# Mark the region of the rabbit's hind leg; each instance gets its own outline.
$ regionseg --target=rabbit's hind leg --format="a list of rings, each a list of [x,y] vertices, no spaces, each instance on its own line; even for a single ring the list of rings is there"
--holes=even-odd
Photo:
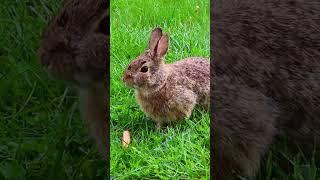
[[[271,143],[275,134],[274,122],[277,115],[276,107],[269,98],[265,96],[258,91],[248,87],[239,83],[226,83],[224,79],[220,81],[217,77],[217,86],[214,88],[211,99],[212,103],[213,123],[211,123],[211,131],[212,135],[211,144],[211,149],[214,153],[213,154],[214,160],[212,165],[215,177],[220,179],[222,177],[230,179],[238,175],[254,177],[260,165],[260,161],[263,155],[266,151]]]
[[[170,116],[173,116],[175,120],[181,120],[190,117],[194,108],[195,108],[197,101],[197,97],[195,93],[189,90],[181,90],[174,93],[175,95],[172,99],[171,104],[170,102],[171,110],[172,108]]]

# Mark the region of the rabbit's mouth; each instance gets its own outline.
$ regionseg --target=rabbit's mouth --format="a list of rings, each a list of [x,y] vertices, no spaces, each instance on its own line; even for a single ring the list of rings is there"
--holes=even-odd
[[[124,73],[123,78],[122,76],[122,81],[125,85],[126,86],[130,88],[134,88],[134,80],[131,74],[129,73]]]
[[[129,83],[125,81],[125,83],[124,81],[125,86],[129,87],[133,87],[133,84],[131,83]]]
[[[61,67],[60,69],[59,65],[54,64],[54,62],[48,62],[48,64],[44,67],[47,69],[48,73],[51,77],[58,78],[59,78],[60,75],[61,77]]]
[[[127,80],[123,79],[123,81],[126,87],[127,85],[128,88],[132,88],[137,89],[138,88],[137,85],[134,84],[133,80]]]
[[[137,89],[141,88],[138,84],[134,82],[134,79],[124,79],[123,77],[123,81],[125,85],[125,86],[129,87],[127,88]]]
[[[125,86],[129,87],[133,87],[133,81],[128,78],[125,76],[123,76],[122,78],[122,82],[126,85]]]
[[[52,61],[48,61],[45,65],[44,63],[43,66],[46,70],[48,73],[49,77],[53,78],[54,79],[58,79],[65,80],[69,82],[75,81],[74,76],[74,72],[75,70],[73,66],[70,66],[70,64],[61,63],[61,62]]]

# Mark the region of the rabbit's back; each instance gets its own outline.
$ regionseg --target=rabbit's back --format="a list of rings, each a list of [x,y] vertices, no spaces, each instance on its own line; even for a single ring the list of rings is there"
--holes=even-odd
[[[254,1],[229,2],[229,6],[225,5],[217,5],[214,17],[216,17],[214,32],[213,51],[215,59],[214,68],[217,78],[222,78],[227,77],[233,81],[238,82],[249,88],[256,89],[268,97],[272,98],[277,104],[282,113],[279,114],[278,122],[281,124],[293,124],[299,126],[302,119],[315,120],[320,118],[320,63],[319,59],[320,55],[320,41],[319,24],[320,14],[318,13],[320,9],[320,3],[314,0],[306,2],[298,1],[287,1],[280,2],[276,1],[263,1],[262,4]],[[298,119],[294,118],[299,114],[301,117]],[[292,120],[296,120],[295,124]]]
[[[182,86],[183,88],[187,88],[193,91],[198,97],[198,103],[203,106],[208,107],[209,105],[210,82],[210,62],[207,58],[191,57],[175,62],[169,65],[171,69],[170,74],[168,78],[168,83],[174,86]]]
[[[182,75],[180,76],[185,76],[194,80],[196,80],[199,82],[205,82],[209,81],[210,71],[210,62],[209,60],[205,58],[195,57],[188,57],[190,58],[183,59],[179,61],[177,61],[169,65],[174,69],[174,71],[180,74]]]

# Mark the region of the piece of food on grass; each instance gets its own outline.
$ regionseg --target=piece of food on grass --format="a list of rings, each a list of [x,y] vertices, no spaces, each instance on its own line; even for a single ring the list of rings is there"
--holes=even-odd
[[[129,130],[127,130],[123,132],[122,142],[122,146],[125,148],[128,148],[128,146],[130,143],[130,134]]]

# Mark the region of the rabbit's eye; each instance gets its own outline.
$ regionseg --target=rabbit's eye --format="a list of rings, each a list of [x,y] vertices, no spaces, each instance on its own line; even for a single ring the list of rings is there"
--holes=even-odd
[[[141,69],[141,72],[145,72],[144,73],[148,71],[148,67],[147,66],[143,66]]]
[[[131,68],[131,64],[128,68],[129,71]]]

